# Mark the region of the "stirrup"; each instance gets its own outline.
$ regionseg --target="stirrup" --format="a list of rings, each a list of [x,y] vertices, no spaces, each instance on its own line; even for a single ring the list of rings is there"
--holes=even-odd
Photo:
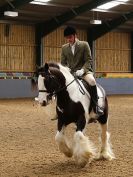
[[[96,113],[98,116],[102,116],[104,113],[102,109],[97,106],[96,109]]]

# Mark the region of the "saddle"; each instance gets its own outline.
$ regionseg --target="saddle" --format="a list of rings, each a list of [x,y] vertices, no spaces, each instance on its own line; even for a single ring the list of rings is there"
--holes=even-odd
[[[81,79],[82,82],[84,86],[90,95],[90,105],[88,109],[89,109],[89,114],[91,112],[93,108],[93,104],[95,104],[93,101],[91,94],[91,90],[92,90],[91,86],[88,84],[90,83],[88,83],[83,79]],[[93,118],[93,117],[89,119],[88,124],[91,123],[97,123],[98,117],[97,118]]]
[[[84,86],[88,92],[90,96],[90,105],[88,109],[90,114],[93,108],[94,113],[98,116],[96,117],[98,117],[103,115],[104,113],[104,108],[100,106],[99,106],[98,102],[99,104],[98,100],[99,98],[103,98],[104,100],[105,96],[105,92],[103,88],[97,83],[96,86],[94,86],[88,85],[90,84],[83,79],[81,79],[82,82]],[[103,95],[99,97],[98,94],[98,90],[96,89],[99,89],[101,93],[99,94],[101,95]],[[83,87],[82,90],[84,90]],[[85,94],[85,91],[84,92]]]

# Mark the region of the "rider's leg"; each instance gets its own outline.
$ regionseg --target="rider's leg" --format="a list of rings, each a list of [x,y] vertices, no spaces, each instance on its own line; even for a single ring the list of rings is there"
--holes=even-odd
[[[92,99],[92,104],[94,112],[99,115],[99,116],[103,114],[103,111],[99,108],[98,103],[98,97],[96,83],[95,78],[94,78],[92,73],[88,73],[90,74],[86,74],[84,77],[84,79],[91,87],[91,94],[90,92]]]

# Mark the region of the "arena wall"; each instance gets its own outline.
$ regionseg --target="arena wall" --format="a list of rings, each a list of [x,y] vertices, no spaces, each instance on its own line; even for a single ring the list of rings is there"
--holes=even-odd
[[[35,31],[34,26],[22,25],[0,24],[0,71],[7,72],[31,72],[33,71],[35,67],[35,46],[36,48],[35,41]]]
[[[61,27],[59,28],[45,37],[43,39],[43,52],[44,50],[43,58],[44,62],[47,61],[53,61],[60,62],[61,51],[62,45],[66,43],[66,41],[63,35],[64,27]],[[78,38],[81,40],[87,40],[87,35],[86,30],[82,29],[78,29],[77,31],[78,35]]]
[[[131,35],[130,33],[122,32],[110,32],[100,38],[96,40],[95,50],[96,70],[98,72],[131,72]]]
[[[9,72],[13,71],[18,72],[33,72],[35,69],[35,62],[36,58],[35,49],[36,46],[35,41],[35,26],[21,25],[0,24],[0,71]],[[100,38],[96,40],[95,47],[95,54],[96,72],[131,72],[131,34],[123,32],[110,32]],[[43,38],[43,62],[50,61],[54,61],[59,62],[60,60],[61,46],[66,42],[63,36],[64,27],[61,27],[56,30]],[[77,29],[77,33],[80,40],[87,40],[87,31],[84,29]]]
[[[37,95],[37,92],[32,93],[30,85],[30,79],[22,74],[35,72],[36,49],[35,38],[35,26],[26,25],[0,24],[0,98],[6,98],[29,97],[33,97]],[[123,32],[110,32],[97,40],[95,44],[95,56],[96,64],[97,80],[105,89],[108,94],[132,94],[133,83],[131,78],[105,78],[104,76],[111,72],[120,72],[124,73],[127,72],[131,72],[131,34]],[[53,61],[60,62],[60,58],[61,48],[62,44],[66,43],[66,42],[63,36],[63,31],[64,27],[61,27],[56,30],[43,38],[43,62],[48,61]],[[87,40],[87,31],[84,29],[78,29],[77,32],[80,40]],[[10,76],[5,76],[7,73],[13,75],[12,72],[15,72],[19,77]]]
[[[110,32],[95,41],[95,55],[96,72],[130,72],[131,70],[131,35],[130,33],[122,32]],[[44,61],[51,61],[49,60],[56,61],[60,61],[61,45],[66,43],[66,42],[63,36],[63,31],[64,27],[61,27],[56,30],[45,37],[43,39],[43,50],[44,52],[43,57]],[[81,40],[86,40],[87,42],[87,31],[84,29],[79,29],[77,30],[78,38]]]

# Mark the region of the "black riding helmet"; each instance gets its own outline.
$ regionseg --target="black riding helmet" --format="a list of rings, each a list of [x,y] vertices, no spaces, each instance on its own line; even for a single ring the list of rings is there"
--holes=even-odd
[[[76,31],[74,27],[68,26],[64,29],[64,37],[71,35],[75,35],[76,33]]]

